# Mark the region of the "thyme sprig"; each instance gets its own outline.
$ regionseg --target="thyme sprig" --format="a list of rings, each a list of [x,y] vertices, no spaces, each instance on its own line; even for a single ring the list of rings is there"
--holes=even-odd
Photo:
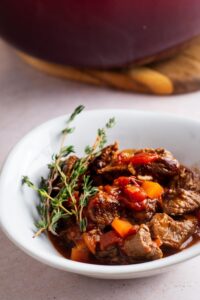
[[[115,123],[115,119],[113,118],[109,119],[105,126],[97,131],[97,136],[93,145],[85,147],[85,156],[77,160],[72,169],[69,178],[65,173],[63,169],[63,165],[70,154],[75,153],[73,145],[63,146],[67,135],[72,133],[75,129],[74,127],[70,127],[72,122],[79,113],[85,108],[81,105],[76,108],[67,121],[67,126],[62,131],[62,135],[61,146],[58,154],[52,156],[52,163],[48,165],[50,170],[50,174],[47,180],[43,179],[42,178],[40,188],[33,184],[27,176],[23,176],[22,183],[36,191],[40,197],[40,202],[37,209],[41,219],[35,224],[38,230],[34,236],[37,236],[46,230],[50,231],[52,234],[56,235],[57,226],[60,220],[69,218],[73,216],[75,217],[77,224],[79,224],[81,232],[86,231],[87,225],[87,220],[84,214],[84,208],[87,206],[89,198],[97,193],[98,189],[92,185],[92,182],[90,176],[86,175],[90,161],[101,154],[101,152],[107,141],[106,130],[113,127]],[[54,183],[59,180],[59,187]],[[81,187],[80,184],[80,179],[81,181]]]

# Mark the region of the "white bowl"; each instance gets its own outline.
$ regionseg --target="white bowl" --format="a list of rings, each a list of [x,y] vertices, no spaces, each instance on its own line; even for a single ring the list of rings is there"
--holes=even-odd
[[[33,191],[26,187],[21,187],[21,179],[23,175],[28,175],[35,183],[39,182],[41,175],[45,176],[48,171],[46,166],[51,160],[52,153],[56,153],[59,147],[60,142],[60,138],[59,134],[64,127],[67,116],[61,116],[42,125],[33,130],[22,139],[14,148],[9,155],[3,168],[0,180],[0,216],[2,228],[7,235],[14,243],[31,256],[42,262],[59,269],[98,278],[116,279],[142,277],[148,276],[160,273],[179,263],[187,260],[200,254],[200,243],[199,243],[177,254],[155,261],[137,264],[122,266],[111,266],[95,265],[71,261],[61,256],[55,249],[45,235],[36,238],[32,238],[34,229],[34,219],[38,217],[36,210],[37,196]],[[96,134],[96,130],[102,127],[110,117],[115,116],[117,123],[115,127],[108,132],[108,144],[118,139],[121,148],[164,147],[168,149],[183,163],[189,165],[200,164],[200,122],[196,120],[183,118],[159,113],[151,113],[139,111],[125,110],[98,110],[83,112],[74,122],[76,129],[74,133],[68,137],[67,143],[74,144],[78,154],[82,155],[85,145],[93,143]]]

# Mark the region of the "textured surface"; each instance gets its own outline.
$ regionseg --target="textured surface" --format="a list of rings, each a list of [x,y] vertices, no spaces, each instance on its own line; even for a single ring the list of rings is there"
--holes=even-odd
[[[88,109],[99,108],[122,108],[141,109],[155,111],[163,111],[193,117],[200,119],[200,93],[189,94],[182,96],[161,97],[136,95],[116,92],[64,81],[44,75],[32,69],[21,61],[10,48],[0,41],[0,137],[1,141],[0,154],[0,166],[1,166],[9,150],[20,138],[32,128],[44,121],[70,111],[77,105],[81,103],[85,104]],[[177,267],[171,272],[151,278],[132,280],[115,281],[95,280],[59,271],[38,263],[15,247],[4,235],[0,232],[0,300],[33,300],[37,299],[44,300],[105,300],[109,299],[152,300],[156,299],[169,300],[187,300],[192,298],[198,299],[200,292],[200,257],[196,258]]]

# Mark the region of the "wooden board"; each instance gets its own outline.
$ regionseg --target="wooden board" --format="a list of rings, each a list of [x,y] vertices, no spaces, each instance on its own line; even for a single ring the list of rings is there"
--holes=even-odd
[[[45,72],[50,75],[57,76],[67,79],[100,86],[105,86],[121,90],[133,92],[154,94],[161,95],[165,95],[185,93],[200,90],[200,37],[194,39],[186,48],[181,50],[178,54],[166,60],[137,67],[114,71],[106,70],[80,69],[54,64],[37,59],[20,52],[19,55],[28,63],[40,70]]]

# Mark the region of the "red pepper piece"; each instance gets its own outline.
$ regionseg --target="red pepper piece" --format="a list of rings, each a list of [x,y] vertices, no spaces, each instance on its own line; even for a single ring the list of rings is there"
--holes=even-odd
[[[119,152],[117,159],[119,164],[129,164],[130,163],[130,159],[132,156],[133,155],[129,155],[125,153],[121,152],[120,154]]]
[[[113,231],[110,231],[100,236],[100,250],[104,250],[108,248],[108,247],[113,245],[118,244],[121,242],[122,242],[122,240],[116,232],[112,230]]]
[[[143,189],[137,186],[132,185],[128,185],[124,188],[124,192],[126,196],[127,195],[130,201],[133,202],[140,202],[146,199],[147,197],[147,195]]]
[[[119,198],[119,202],[120,200],[123,204],[124,202],[124,205],[132,210],[138,211],[142,211],[147,209],[147,201],[146,199],[142,201],[138,202],[133,202],[126,198],[127,197],[122,196]]]
[[[128,177],[122,176],[118,177],[118,178],[114,180],[114,185],[117,185],[121,187],[124,187],[130,184],[134,184],[134,185],[139,187],[139,185],[135,177],[133,176]]]
[[[159,158],[158,154],[154,153],[147,153],[143,152],[145,153],[139,153],[133,156],[130,160],[130,161],[134,166],[137,165],[148,164],[153,162]]]
[[[120,153],[118,156],[118,162],[123,164],[127,164],[131,163],[135,166],[144,164],[148,164],[153,162],[159,158],[159,155],[156,153],[150,153],[142,152],[131,156],[124,153]]]

